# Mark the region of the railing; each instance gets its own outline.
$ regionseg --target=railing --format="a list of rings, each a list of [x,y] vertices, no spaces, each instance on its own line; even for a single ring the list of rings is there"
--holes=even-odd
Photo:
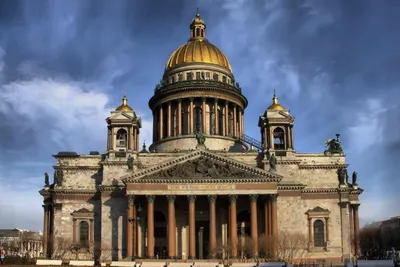
[[[262,151],[263,149],[262,143],[254,138],[251,137],[244,134],[242,134],[239,139],[244,142],[250,145],[252,145],[256,148]]]
[[[165,90],[178,89],[178,88],[202,86],[208,86],[215,87],[232,90],[241,93],[242,91],[241,87],[237,84],[233,85],[226,83],[218,81],[212,80],[186,80],[184,81],[179,81],[174,83],[168,84],[158,84],[154,90],[155,93],[161,92]]]

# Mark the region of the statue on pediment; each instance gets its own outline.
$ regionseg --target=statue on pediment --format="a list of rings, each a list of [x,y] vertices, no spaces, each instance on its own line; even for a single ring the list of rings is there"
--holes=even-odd
[[[272,154],[269,159],[270,172],[271,171],[276,171],[277,159],[274,154]]]
[[[339,181],[339,185],[343,185],[345,184],[347,177],[346,179],[347,175],[347,170],[346,168],[342,168],[338,170]]]
[[[357,185],[357,176],[358,174],[355,170],[352,175],[352,183],[353,185]]]
[[[45,173],[44,174],[44,179],[45,187],[48,187],[49,185],[49,176],[47,172]]]
[[[325,142],[325,145],[327,148],[324,152],[325,155],[342,154],[343,152],[343,151],[340,140],[340,134],[336,134],[336,139],[330,139]]]
[[[134,166],[133,162],[133,158],[130,154],[127,160],[128,170],[133,170],[133,164]]]

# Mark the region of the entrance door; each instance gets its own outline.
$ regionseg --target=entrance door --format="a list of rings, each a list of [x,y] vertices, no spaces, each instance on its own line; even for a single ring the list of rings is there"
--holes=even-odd
[[[203,259],[208,258],[209,250],[208,252],[209,244],[209,222],[207,221],[196,221],[196,235],[197,233],[196,240],[196,258],[201,259]]]

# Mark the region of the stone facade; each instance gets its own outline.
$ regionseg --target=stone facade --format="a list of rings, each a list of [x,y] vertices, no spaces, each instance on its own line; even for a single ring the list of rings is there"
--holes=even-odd
[[[144,145],[140,151],[139,140],[141,121],[124,97],[121,105],[107,119],[107,150],[105,154],[81,155],[71,152],[61,152],[54,156],[56,160],[54,182],[44,187],[40,192],[44,198],[44,254],[53,256],[60,241],[86,249],[101,259],[121,259],[134,257],[151,258],[174,258],[178,259],[220,257],[227,253],[227,246],[232,257],[259,256],[267,251],[269,256],[279,256],[285,244],[281,244],[283,236],[299,236],[305,239],[304,252],[295,256],[312,260],[323,259],[341,263],[358,251],[358,197],[362,192],[356,182],[356,175],[350,183],[345,158],[338,138],[330,140],[328,150],[320,154],[296,153],[294,146],[294,119],[288,110],[278,103],[278,98],[274,95],[273,102],[259,118],[260,140],[246,136],[244,129],[244,110],[248,104],[230,69],[229,62],[214,60],[212,64],[199,62],[200,58],[188,57],[180,63],[174,60],[174,68],[166,69],[163,82],[156,86],[155,93],[149,103],[153,113],[153,142],[148,151]],[[191,24],[191,42],[205,41],[205,25],[198,14]],[[247,237],[252,240],[251,248],[244,251],[239,245]],[[201,43],[197,52],[207,57],[207,43]],[[263,252],[261,241],[263,234],[267,243]],[[215,81],[206,80],[214,72]],[[181,80],[181,70],[186,78]],[[194,49],[191,43],[186,49]]]

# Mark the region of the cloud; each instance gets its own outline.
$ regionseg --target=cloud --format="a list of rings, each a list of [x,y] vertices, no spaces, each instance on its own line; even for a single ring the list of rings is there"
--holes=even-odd
[[[38,192],[43,185],[43,172],[51,173],[54,160],[50,156],[60,151],[75,151],[86,154],[93,150],[97,150],[104,153],[106,145],[106,125],[105,118],[109,116],[111,109],[110,98],[99,85],[81,81],[74,81],[48,74],[44,69],[36,69],[34,63],[21,64],[25,78],[0,85],[0,117],[8,118],[1,126],[4,138],[0,140],[0,147],[3,152],[0,156],[0,203],[5,203],[0,210],[0,217],[8,219],[0,221],[0,227],[19,227],[39,230],[41,226],[42,211],[41,206],[42,198]],[[150,142],[152,138],[152,125],[151,118],[143,117],[142,124],[141,139]],[[39,76],[33,77],[28,77],[33,73]]]

